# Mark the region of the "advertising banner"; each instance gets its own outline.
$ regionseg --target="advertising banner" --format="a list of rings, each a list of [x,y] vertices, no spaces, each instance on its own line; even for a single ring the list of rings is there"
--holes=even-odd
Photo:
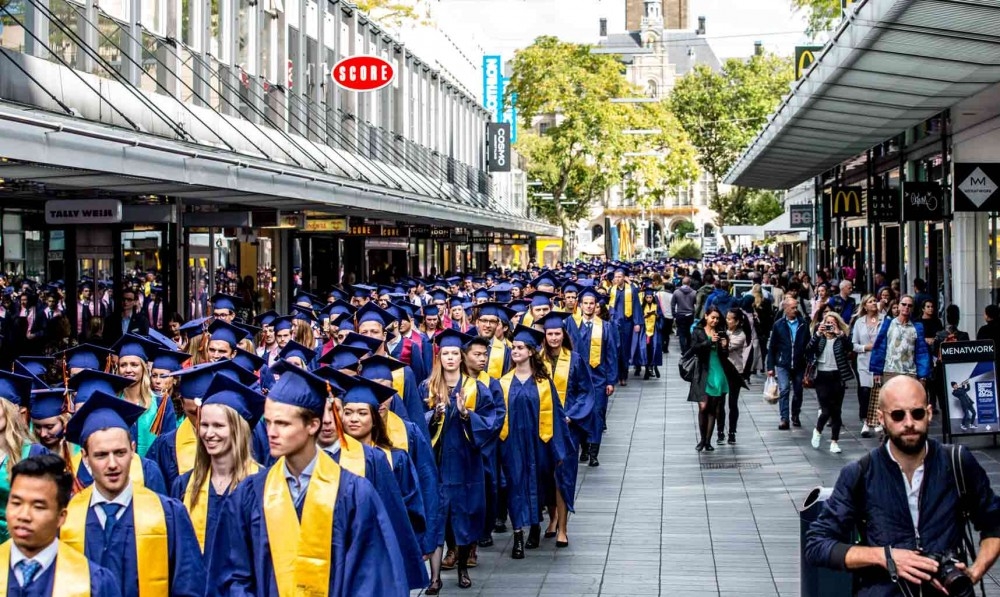
[[[900,211],[900,193],[898,189],[870,189],[867,196],[868,218],[870,224],[883,223],[899,223],[901,214]]]
[[[800,79],[804,73],[808,70],[815,61],[817,56],[823,48],[823,46],[795,46],[795,80]]]
[[[511,127],[510,123],[487,123],[488,157],[488,172],[511,172],[511,143],[510,139]]]
[[[973,212],[977,211],[988,212],[1000,211],[1000,195],[997,191],[1000,183],[1000,163],[954,163],[954,179],[957,183],[954,196],[954,212]]]
[[[485,109],[490,112],[492,121],[498,123],[504,120],[504,104],[503,100],[504,90],[503,63],[500,55],[485,55],[483,59],[483,100]]]
[[[852,187],[833,187],[829,196],[831,201],[829,214],[835,218],[855,217],[863,215],[861,199],[863,192],[862,187],[850,186]]]
[[[995,348],[992,340],[941,343],[941,356],[945,375],[944,384],[947,407],[946,417],[943,424],[946,436],[955,435],[993,434],[998,432],[997,386],[994,353]]]
[[[902,213],[904,222],[921,221],[935,221],[945,219],[947,214],[947,207],[941,185],[929,182],[903,182]]]
[[[794,228],[812,228],[814,221],[814,211],[812,205],[804,204],[806,205],[788,205],[790,220],[790,226]]]

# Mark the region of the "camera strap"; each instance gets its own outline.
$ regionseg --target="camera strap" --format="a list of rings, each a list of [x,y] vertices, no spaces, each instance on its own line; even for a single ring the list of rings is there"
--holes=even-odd
[[[961,454],[961,445],[951,444],[949,449],[954,479],[959,495],[959,514],[962,537],[971,563],[976,559],[976,549],[972,534],[970,514],[968,506],[967,486],[965,480]],[[979,583],[983,597],[986,596],[984,583],[982,578]]]

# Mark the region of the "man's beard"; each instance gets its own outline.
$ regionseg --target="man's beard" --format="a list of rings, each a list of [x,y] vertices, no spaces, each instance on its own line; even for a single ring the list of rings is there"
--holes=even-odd
[[[928,436],[927,433],[922,433],[914,444],[907,444],[904,440],[902,436],[890,436],[890,440],[895,447],[902,452],[908,455],[913,455],[920,454],[925,448]]]

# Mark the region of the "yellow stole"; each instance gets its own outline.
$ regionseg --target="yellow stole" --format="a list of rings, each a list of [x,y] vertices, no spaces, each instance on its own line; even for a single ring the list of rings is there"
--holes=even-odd
[[[589,354],[588,363],[593,368],[599,367],[601,363],[601,354],[603,339],[603,320],[595,316],[592,320]],[[583,329],[584,323],[580,323],[580,329]]]
[[[656,303],[644,306],[643,310],[645,331],[647,337],[652,337],[655,332],[655,328],[657,321],[655,315],[657,307]],[[651,312],[654,316],[652,317],[648,317]]]
[[[541,381],[536,380],[540,406],[539,413],[539,436],[542,441],[547,443],[554,433],[554,408],[549,380],[545,379]],[[508,407],[500,435],[500,440],[506,440],[509,433],[509,401],[510,387],[516,372],[511,371],[499,380],[503,392],[505,407]]]
[[[191,506],[196,491],[193,485],[192,478],[189,479],[183,502],[185,507],[188,511],[202,552],[204,552],[207,527],[209,492],[209,486],[211,482],[211,475],[209,474],[202,484],[201,488],[197,490],[198,496],[198,500],[194,507]],[[256,462],[250,462],[250,475],[259,472],[260,468]]]
[[[554,382],[561,405],[565,405],[571,361],[571,354],[569,350],[565,348],[560,348],[560,354],[555,365],[554,370],[549,360],[545,358],[545,363]]]
[[[622,290],[625,294],[624,301],[624,316],[631,319],[633,311],[633,303],[632,305],[633,296],[632,289],[630,284],[625,284]],[[613,309],[617,306],[616,298],[617,299],[618,286],[612,286],[610,292],[610,308]]]
[[[333,459],[320,451],[304,500],[300,522],[284,475],[285,459],[281,458],[272,466],[265,480],[263,508],[271,555],[279,597],[315,597],[328,595],[331,570],[331,548],[335,515],[335,504],[339,493],[341,468]]]
[[[360,477],[364,477],[366,472],[366,464],[363,446],[359,441],[352,437],[344,434],[340,446],[339,466],[348,471]]]
[[[460,382],[462,385],[461,389],[465,397],[465,402],[467,409],[474,411],[476,407],[478,395],[478,388],[476,378],[466,377]],[[438,425],[436,430],[431,440],[432,448],[436,446],[443,432],[445,422],[441,421]]]
[[[89,571],[89,562],[85,556],[61,541],[57,548],[57,557],[55,561],[55,571],[53,584],[52,595],[62,597],[91,597],[91,583]],[[11,541],[6,541],[0,548],[0,586],[4,592],[8,586],[10,570]]]
[[[486,370],[491,377],[499,379],[505,373],[504,366],[506,348],[503,342],[494,337],[491,342],[488,364]]]
[[[405,378],[405,370],[402,368],[392,371],[392,387],[394,388],[401,398],[404,398]]]
[[[408,433],[403,419],[389,409],[384,417],[387,434],[394,448],[400,449],[408,452]]]
[[[177,429],[175,436],[175,450],[178,467],[178,474],[182,475],[194,468],[197,445],[197,436],[193,424],[185,417]]]
[[[392,454],[391,449],[385,448],[379,448],[385,455],[391,470],[394,468]]]
[[[157,494],[150,490],[133,483],[132,513],[135,531],[137,571],[140,597],[168,596],[169,592],[170,565],[167,538],[167,526],[163,507]],[[74,496],[67,509],[67,519],[61,530],[61,540],[81,554],[85,554],[86,528],[87,517],[94,489],[93,484]]]
[[[144,475],[142,467],[142,461],[138,454],[134,453],[130,463],[130,468],[129,477],[133,484],[144,488]],[[71,455],[71,460],[73,471],[78,471],[82,465],[82,452],[78,451]]]
[[[530,309],[525,312],[521,319],[520,324],[526,327],[531,327],[533,320],[533,315],[531,314]]]

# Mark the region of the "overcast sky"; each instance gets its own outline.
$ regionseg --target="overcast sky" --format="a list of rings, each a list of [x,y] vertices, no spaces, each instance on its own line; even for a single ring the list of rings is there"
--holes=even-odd
[[[585,43],[595,43],[598,39],[599,18],[608,18],[610,34],[624,32],[624,0],[438,0],[434,5],[435,18],[474,35],[487,54],[499,53],[510,60],[515,49],[527,46],[539,35],[554,35],[564,40]],[[751,55],[755,40],[763,41],[767,49],[785,55],[792,55],[794,46],[808,40],[803,33],[806,27],[803,15],[791,12],[789,0],[690,0],[688,29],[696,29],[698,15],[707,17],[707,37],[719,58]]]

